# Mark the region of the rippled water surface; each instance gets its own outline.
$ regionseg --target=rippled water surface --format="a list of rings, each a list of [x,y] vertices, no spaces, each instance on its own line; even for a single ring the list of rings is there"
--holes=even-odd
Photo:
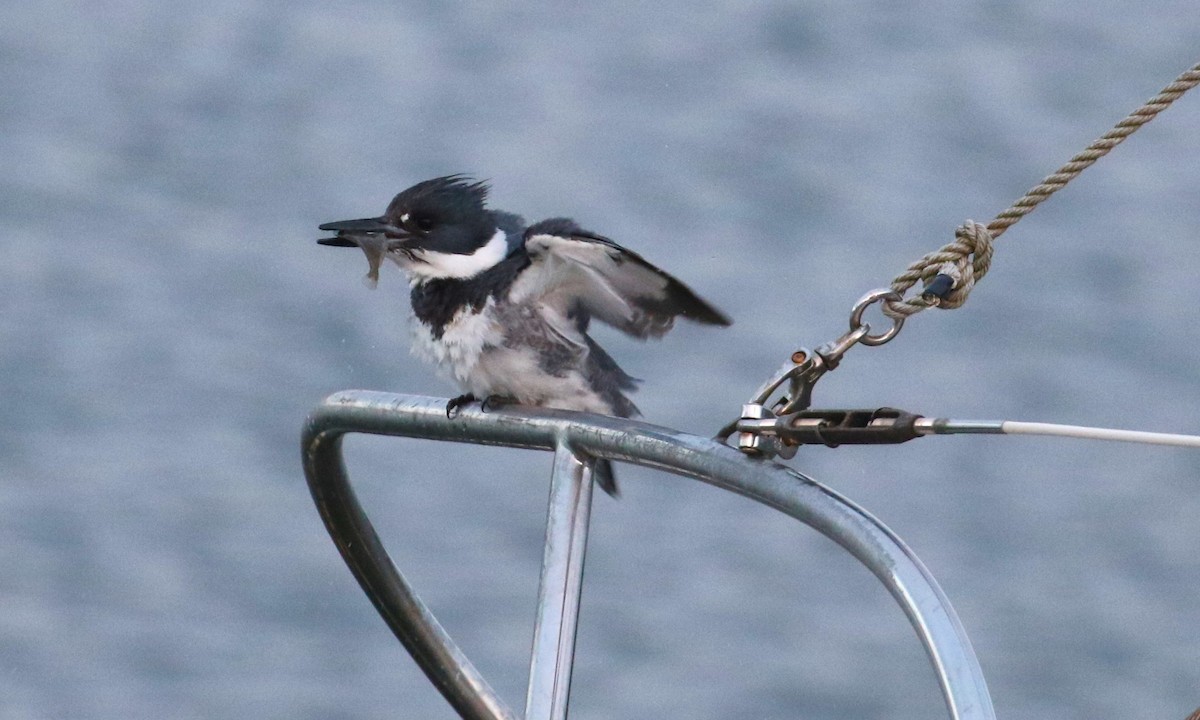
[[[0,648],[0,716],[7,718],[445,718],[453,716],[365,601],[325,534],[302,481],[297,436],[305,413],[326,394],[349,386],[444,396],[452,390],[407,355],[405,281],[393,268],[369,291],[362,255],[316,246],[318,222],[378,214],[395,191],[438,173],[471,172],[494,181],[494,204],[535,218],[567,214],[673,270],[737,320],[729,331],[683,327],[660,344],[637,344],[608,331],[599,338],[644,385],[637,401],[651,422],[711,434],[792,350],[836,337],[855,298],[947,240],[963,218],[986,220],[1196,60],[1200,26],[1193,3],[933,3],[650,3],[529,4],[249,2],[177,3],[60,1],[0,6]],[[937,438],[892,448],[805,449],[791,464],[868,507],[906,539],[944,585],[974,641],[1001,717],[1046,719],[1113,717],[1181,718],[1200,704],[1200,455],[1174,450],[1026,438]],[[1189,96],[999,240],[994,267],[964,309],[918,316],[890,346],[856,349],[816,393],[825,406],[893,405],[936,416],[1011,418],[1198,433],[1200,96]],[[934,718],[944,713],[928,664],[903,616],[875,580],[827,540],[747,502],[682,479],[626,468],[622,501],[597,500],[572,708],[572,718]],[[514,706],[522,703],[550,458],[538,454],[356,438],[347,444],[350,470],[399,563],[492,683]]]

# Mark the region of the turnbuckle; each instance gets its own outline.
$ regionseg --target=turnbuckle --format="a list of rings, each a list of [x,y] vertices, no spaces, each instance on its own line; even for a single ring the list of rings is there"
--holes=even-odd
[[[800,411],[784,416],[761,419],[742,418],[735,427],[739,433],[774,439],[776,445],[787,449],[793,454],[800,444],[818,444],[833,448],[843,444],[898,444],[926,434],[918,429],[918,422],[923,416],[892,408],[871,409],[836,409]]]

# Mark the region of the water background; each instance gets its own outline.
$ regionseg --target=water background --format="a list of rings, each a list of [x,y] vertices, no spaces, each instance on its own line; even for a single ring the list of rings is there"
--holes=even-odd
[[[349,386],[445,396],[452,389],[407,355],[405,282],[389,268],[376,291],[364,289],[362,255],[316,246],[318,222],[378,214],[395,191],[433,175],[466,171],[494,181],[494,204],[535,218],[567,214],[671,269],[737,320],[725,332],[684,326],[661,343],[640,344],[603,330],[598,337],[645,387],[636,399],[651,422],[711,434],[794,348],[836,338],[855,299],[946,240],[964,218],[988,219],[1198,59],[1200,19],[1192,2],[643,3],[215,2],[51,1],[0,4],[0,718],[450,718],[452,714],[376,616],[327,539],[302,481],[298,437],[304,415],[324,395]],[[1200,701],[1200,455],[1190,451],[1031,438],[934,438],[898,447],[803,451],[792,464],[871,509],[911,544],[950,595],[975,643],[1001,718],[1060,720],[1106,717],[1184,718]],[[893,405],[935,416],[1006,418],[1199,433],[1200,95],[1187,97],[1000,239],[994,267],[963,310],[921,315],[888,347],[856,350],[817,390],[821,405]],[[827,540],[748,502],[679,478],[625,468],[623,500],[596,503],[572,718],[930,718],[944,713],[929,667],[908,623],[876,581]],[[347,444],[350,471],[398,562],[495,687],[516,707],[522,704],[549,465],[549,456],[357,438]]]

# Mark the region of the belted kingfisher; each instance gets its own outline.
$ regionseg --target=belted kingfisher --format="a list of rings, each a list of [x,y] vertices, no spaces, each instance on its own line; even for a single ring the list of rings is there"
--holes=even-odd
[[[413,351],[457,382],[464,394],[447,403],[448,417],[461,405],[478,400],[491,405],[500,401],[629,417],[640,413],[626,395],[637,384],[587,333],[593,318],[638,339],[664,336],[678,316],[707,325],[729,326],[731,320],[673,277],[610,239],[582,229],[569,218],[552,218],[527,226],[521,216],[487,208],[488,185],[459,174],[423,181],[397,194],[381,217],[326,223],[318,227],[337,236],[318,240],[323,245],[362,248],[369,260],[368,280],[374,284],[384,257],[393,261],[409,275],[413,314]],[[617,490],[609,462],[600,460],[594,472],[598,484],[614,496]]]

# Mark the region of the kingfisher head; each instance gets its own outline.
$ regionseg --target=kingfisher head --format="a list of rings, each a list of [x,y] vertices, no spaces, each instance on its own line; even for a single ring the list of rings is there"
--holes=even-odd
[[[376,276],[379,262],[385,257],[390,258],[408,272],[414,281],[448,278],[464,279],[472,277],[496,265],[508,255],[513,238],[497,226],[496,216],[486,208],[487,184],[462,175],[451,175],[421,182],[397,194],[380,217],[324,223],[319,229],[338,233],[335,237],[318,240],[320,244],[345,247],[360,247],[367,253],[372,269],[371,278]]]

